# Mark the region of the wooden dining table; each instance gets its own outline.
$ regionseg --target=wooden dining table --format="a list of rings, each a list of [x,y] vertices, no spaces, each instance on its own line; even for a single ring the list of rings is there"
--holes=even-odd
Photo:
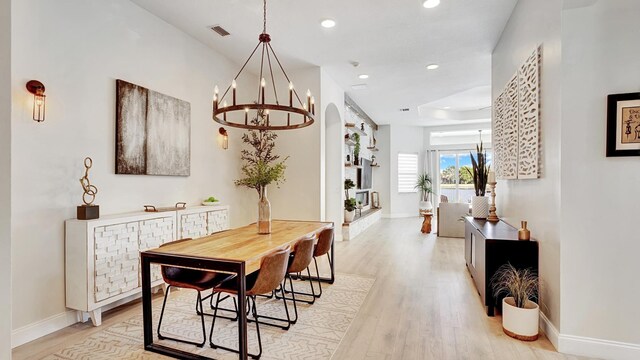
[[[273,220],[272,225],[272,233],[264,235],[258,234],[257,225],[253,224],[195,239],[141,252],[142,280],[142,291],[144,346],[145,350],[181,359],[210,359],[206,357],[163,345],[154,342],[152,318],[151,263],[198,269],[216,271],[236,274],[239,279],[243,279],[260,268],[260,263],[263,257],[279,249],[294,245],[299,239],[318,234],[323,230],[335,226],[330,222],[279,220]],[[247,315],[245,311],[238,311],[239,359],[247,359]],[[244,309],[246,305],[246,281],[239,281],[238,297],[238,309]],[[331,275],[333,280],[334,271],[332,266]],[[333,245],[331,249],[333,259]]]

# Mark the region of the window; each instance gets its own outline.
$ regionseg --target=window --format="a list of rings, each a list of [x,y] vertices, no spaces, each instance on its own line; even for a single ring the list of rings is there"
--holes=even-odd
[[[472,170],[472,165],[469,151],[461,151],[459,152],[445,152],[440,154],[440,194],[446,196],[449,202],[457,202],[470,203],[473,196],[475,196],[475,191],[471,174]],[[492,157],[492,153],[487,149],[487,163],[491,165]],[[472,151],[475,157],[475,151]]]
[[[417,191],[415,187],[418,175],[418,153],[398,153],[398,192],[403,193],[412,193]]]

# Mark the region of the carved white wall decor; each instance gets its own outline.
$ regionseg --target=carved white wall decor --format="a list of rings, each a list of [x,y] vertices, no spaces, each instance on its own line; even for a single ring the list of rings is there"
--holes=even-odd
[[[528,58],[506,85],[504,90],[494,101],[493,140],[496,174],[499,179],[534,179],[539,177],[539,74],[540,51],[538,47]]]
[[[539,118],[539,52],[537,48],[525,62],[518,71],[518,122],[518,179],[533,179],[538,178],[538,170]]]

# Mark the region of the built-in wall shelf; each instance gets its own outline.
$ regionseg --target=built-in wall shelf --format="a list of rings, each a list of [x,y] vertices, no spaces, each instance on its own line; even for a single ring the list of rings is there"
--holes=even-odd
[[[359,134],[361,136],[368,136],[366,132],[355,126],[355,124],[353,124],[347,123],[346,125],[345,123],[345,128],[350,132]]]
[[[354,165],[350,163],[345,163],[345,167],[361,168],[363,167],[360,165]]]
[[[350,139],[345,138],[345,144],[348,146],[355,146],[356,144],[357,143],[353,140],[349,138]]]
[[[373,152],[376,152],[380,150],[376,147],[374,146],[372,147],[367,147],[367,149]]]
[[[371,165],[371,167],[381,167],[380,164],[374,164],[376,165]]]

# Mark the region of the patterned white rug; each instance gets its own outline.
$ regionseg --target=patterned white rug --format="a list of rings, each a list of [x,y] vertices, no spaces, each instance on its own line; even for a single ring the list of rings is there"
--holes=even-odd
[[[323,284],[323,296],[312,305],[298,302],[299,321],[287,331],[269,326],[260,326],[263,348],[262,359],[330,359],[340,343],[374,283],[375,279],[352,275],[338,274],[333,285]],[[75,359],[107,360],[124,359],[152,359],[164,357],[143,350],[142,314],[112,326],[54,354],[44,359],[50,360]],[[167,307],[163,321],[163,335],[200,341],[202,334],[200,319],[195,312],[195,292],[187,290],[173,292],[167,301]],[[215,343],[228,347],[237,348],[237,322],[219,318],[216,322],[215,330],[213,335]],[[154,342],[217,359],[237,359],[237,355],[223,350],[209,348],[208,343],[202,348],[166,340],[160,341],[156,338]],[[282,300],[257,299],[258,314],[284,317],[284,310]],[[249,352],[258,353],[258,345],[254,322],[248,324]],[[154,299],[154,337],[162,304],[162,298]],[[309,292],[308,282],[304,282],[294,282],[297,291]],[[205,317],[207,337],[211,327],[211,317]],[[222,305],[227,308],[234,308],[230,298]],[[290,305],[290,313],[293,314],[293,309]]]

